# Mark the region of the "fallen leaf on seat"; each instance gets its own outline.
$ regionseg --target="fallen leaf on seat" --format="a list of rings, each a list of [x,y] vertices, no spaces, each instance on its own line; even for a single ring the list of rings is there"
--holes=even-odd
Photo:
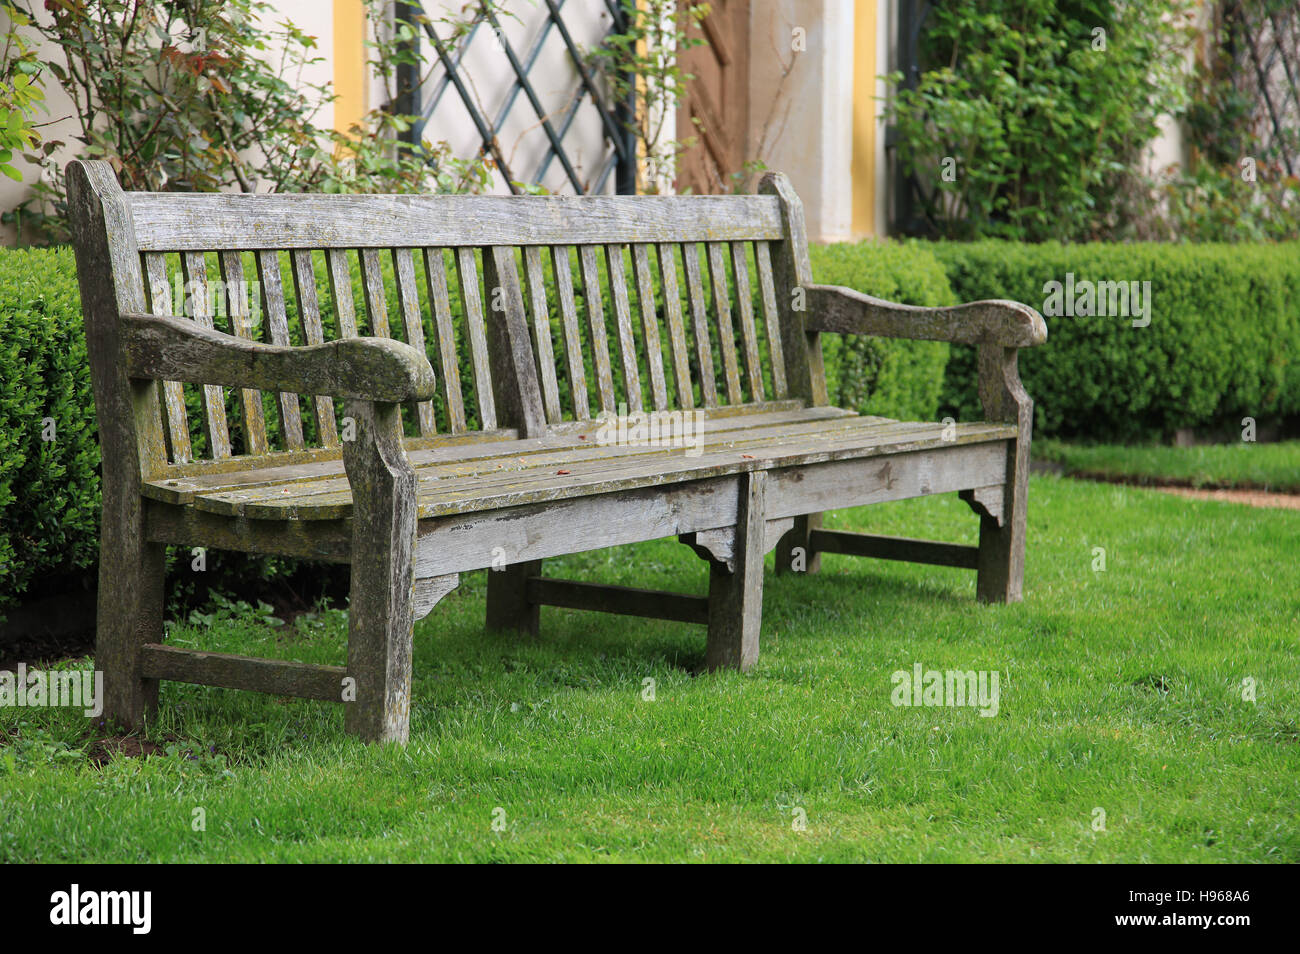
[[[559,475],[567,475],[571,473],[569,472],[571,471],[562,469],[557,471],[558,476]]]

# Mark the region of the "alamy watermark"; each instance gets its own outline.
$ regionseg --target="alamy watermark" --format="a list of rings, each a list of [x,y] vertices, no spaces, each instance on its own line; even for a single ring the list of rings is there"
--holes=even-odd
[[[899,707],[966,707],[979,708],[981,717],[995,717],[999,710],[999,671],[925,670],[921,663],[915,663],[911,671],[899,670],[892,673],[891,680],[894,687],[891,697],[892,704]]]
[[[600,425],[595,435],[597,444],[604,446],[632,446],[684,448],[687,457],[696,457],[703,453],[705,413],[700,409],[688,410],[660,410],[628,414],[627,404],[620,404],[618,414],[603,412],[598,418]]]
[[[37,669],[28,669],[24,663],[19,663],[15,671],[0,671],[0,707],[50,708],[55,707],[82,708],[85,716],[91,718],[101,715],[103,710],[103,671],[45,671]]]
[[[1064,283],[1052,279],[1043,286],[1044,299],[1041,311],[1045,317],[1118,317],[1131,318],[1131,327],[1147,327],[1151,321],[1151,281],[1094,281],[1086,279],[1077,280],[1073,272],[1067,272]]]

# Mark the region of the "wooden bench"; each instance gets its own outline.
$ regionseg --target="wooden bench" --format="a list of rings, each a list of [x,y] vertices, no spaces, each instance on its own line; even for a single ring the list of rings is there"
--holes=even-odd
[[[371,741],[407,739],[414,623],[456,586],[460,572],[488,568],[488,626],[534,633],[541,604],[695,622],[707,627],[706,666],[748,669],[758,656],[764,554],[776,547],[778,570],[816,571],[820,552],[844,553],[976,569],[978,599],[997,603],[1021,598],[1031,404],[1017,377],[1017,349],[1045,341],[1046,327],[1034,309],[1002,300],[948,308],[910,308],[812,281],[801,204],[782,175],[767,174],[758,196],[529,197],[153,194],[123,192],[106,163],[77,160],[68,169],[70,204],[103,458],[103,508],[96,664],[105,672],[107,718],[135,727],[148,714],[162,679],[345,702],[346,729]],[[163,640],[164,546],[205,547],[351,564],[347,665],[304,665],[167,646]],[[821,331],[940,340],[978,346],[983,421],[949,425],[861,416],[830,406],[822,367]],[[677,535],[709,562],[707,598],[545,578],[544,558]],[[826,510],[950,491],[960,493],[980,516],[979,547],[824,530],[819,515]],[[626,416],[688,414],[701,428],[692,448],[601,442],[598,429],[625,405]],[[236,290],[252,286],[257,311]]]

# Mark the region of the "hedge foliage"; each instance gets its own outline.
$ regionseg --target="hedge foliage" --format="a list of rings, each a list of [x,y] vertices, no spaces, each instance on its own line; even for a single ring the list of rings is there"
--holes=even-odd
[[[1163,440],[1182,427],[1217,432],[1239,429],[1242,417],[1278,420],[1300,416],[1300,242],[1273,245],[1057,244],[1027,245],[999,240],[969,244],[941,243],[931,246],[944,264],[958,299],[1011,298],[1044,310],[1050,336],[1046,345],[1021,352],[1021,376],[1036,405],[1036,432],[1043,435],[1113,441]],[[1045,309],[1047,282],[1066,283],[1069,272],[1078,281],[1150,282],[1150,325],[1136,328],[1125,316],[1048,316]],[[974,349],[955,346],[944,383],[944,409],[960,419],[977,419]]]

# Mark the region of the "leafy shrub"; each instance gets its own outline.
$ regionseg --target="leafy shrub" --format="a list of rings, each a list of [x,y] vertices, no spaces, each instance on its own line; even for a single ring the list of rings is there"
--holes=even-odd
[[[1150,281],[1150,326],[1136,328],[1124,317],[1045,317],[1050,331],[1047,344],[1020,352],[1021,375],[1036,404],[1036,429],[1043,435],[1109,440],[1162,439],[1181,428],[1240,429],[1241,417],[1282,418],[1300,414],[1300,264],[1300,244],[1260,246],[1132,244],[1036,245],[988,241],[971,244],[936,243],[934,250],[947,267],[949,279],[959,299],[1011,298],[1043,309],[1048,281],[1066,282],[1067,273],[1088,281]],[[963,420],[980,416],[973,385],[976,375],[974,349],[954,348],[944,385],[944,409]]]
[[[948,343],[827,334],[822,336],[831,402],[865,413],[907,420],[935,420],[949,352]],[[941,264],[927,247],[917,242],[883,244],[845,243],[811,247],[813,278],[819,284],[842,285],[873,296],[912,305],[948,306],[957,303]]]

